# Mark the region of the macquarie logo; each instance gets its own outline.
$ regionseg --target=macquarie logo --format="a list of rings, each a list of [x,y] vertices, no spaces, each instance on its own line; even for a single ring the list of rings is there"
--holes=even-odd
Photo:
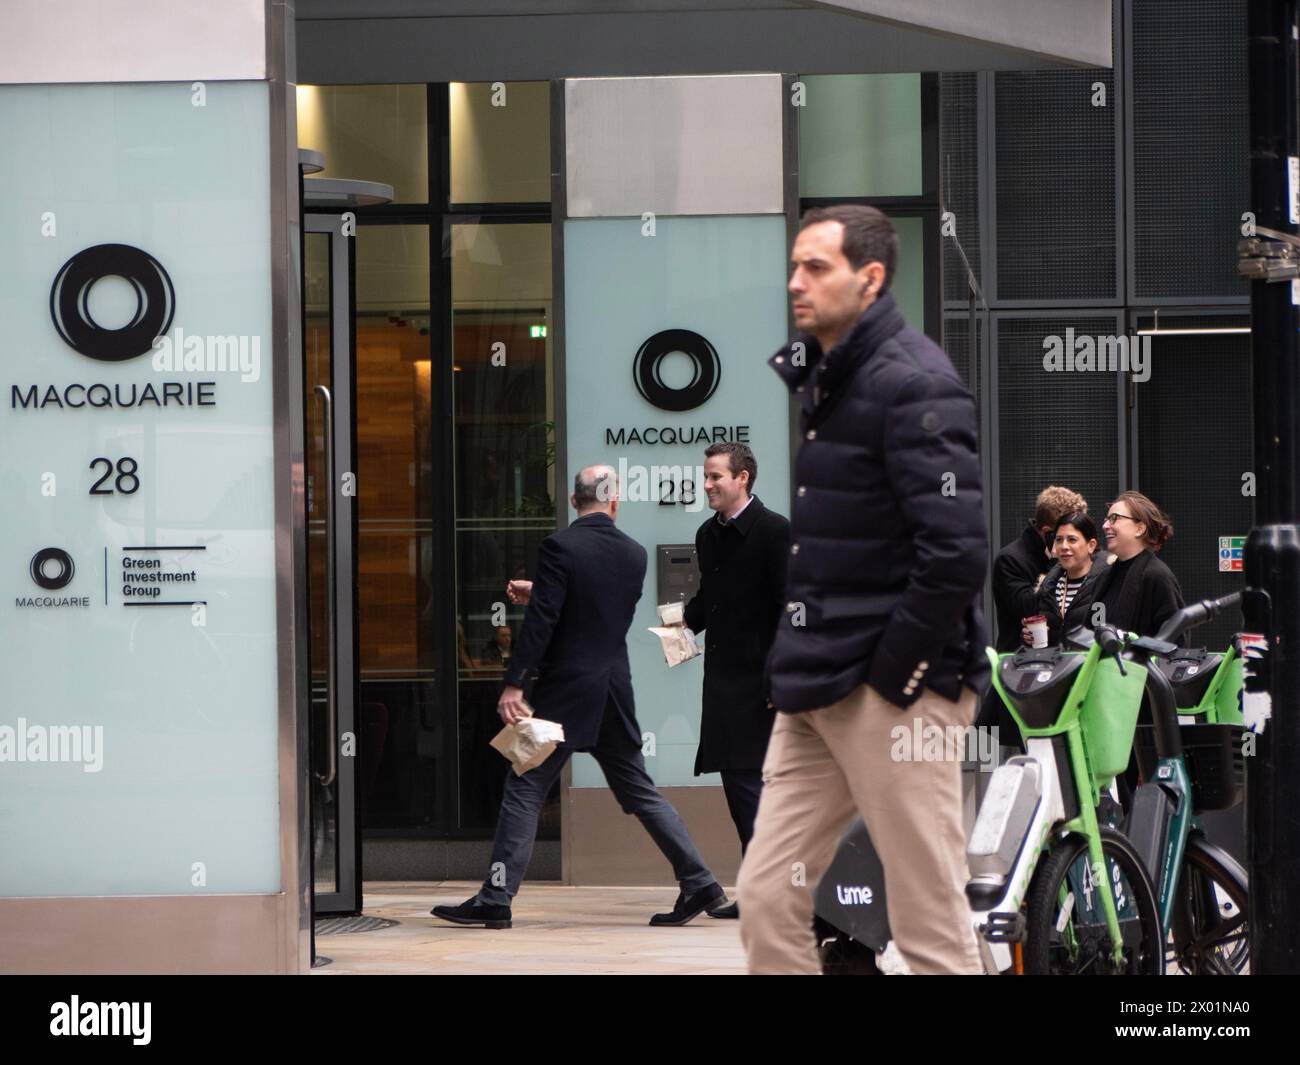
[[[633,360],[633,381],[641,397],[660,410],[677,414],[695,410],[705,404],[715,393],[721,378],[721,362],[716,350],[709,340],[692,330],[674,328],[660,331],[643,342]],[[672,424],[638,427],[606,427],[605,446],[648,445],[703,445],[725,441],[749,442],[749,425],[701,425]],[[665,358],[677,353],[685,355],[691,361],[692,377],[685,385],[670,386],[663,378],[662,371]]]
[[[44,592],[57,592],[71,584],[75,575],[75,566],[72,556],[61,547],[45,547],[35,552],[28,565],[28,574],[32,583]],[[15,606],[34,608],[69,607],[89,607],[91,599],[87,596],[30,595],[15,598]]]
[[[633,377],[638,391],[643,398],[661,410],[676,412],[692,410],[702,405],[714,394],[721,376],[720,359],[712,344],[700,334],[687,329],[669,329],[658,332],[646,340],[637,351],[633,365]],[[669,355],[678,352],[685,354],[692,361],[693,373],[691,381],[682,387],[669,387],[661,377],[662,362]]]
[[[61,589],[70,583],[75,573],[75,566],[72,558],[65,549],[54,547],[48,547],[40,550],[33,556],[29,565],[29,572],[32,579],[39,587],[48,590]]]
[[[175,310],[175,293],[169,274],[154,257],[141,249],[126,244],[101,244],[81,251],[68,260],[59,271],[51,288],[50,308],[55,327],[64,341],[80,354],[99,361],[120,362],[135,358],[153,349],[155,339],[167,331]],[[110,277],[121,277],[133,287],[137,302],[135,314],[127,324],[117,329],[104,328],[94,321],[89,311],[89,294],[95,283]]]
[[[260,381],[262,336],[186,334],[180,327],[169,333],[176,308],[175,290],[169,274],[155,256],[135,246],[113,243],[88,247],[67,260],[56,274],[50,291],[49,308],[54,327],[61,339],[78,354],[101,363],[124,364],[152,351],[151,366],[157,375],[238,373],[240,382]],[[161,408],[199,408],[216,406],[217,380],[154,380],[10,385],[11,410],[97,410]],[[96,284],[110,277],[125,280],[135,296],[135,305],[126,324],[110,329],[93,319],[90,296]]]

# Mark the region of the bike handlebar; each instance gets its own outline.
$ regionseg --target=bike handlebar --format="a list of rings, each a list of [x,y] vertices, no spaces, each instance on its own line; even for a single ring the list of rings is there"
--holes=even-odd
[[[1240,604],[1242,597],[1242,592],[1235,592],[1217,599],[1206,599],[1185,607],[1170,617],[1155,635],[1155,639],[1168,641],[1181,634],[1188,629],[1204,623],[1225,610]]]

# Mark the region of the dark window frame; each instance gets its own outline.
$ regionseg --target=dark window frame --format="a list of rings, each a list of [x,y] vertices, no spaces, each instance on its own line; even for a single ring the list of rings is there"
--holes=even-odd
[[[355,208],[357,220],[360,225],[425,225],[429,231],[430,361],[443,371],[429,374],[434,480],[432,487],[433,555],[436,560],[435,585],[456,592],[457,580],[452,343],[453,329],[450,233],[455,224],[553,224],[553,204],[545,201],[514,203],[455,203],[451,202],[450,95],[448,82],[426,83],[428,170],[427,200],[422,203],[396,203]],[[438,757],[447,771],[440,772],[431,822],[424,826],[376,829],[361,825],[365,838],[476,841],[492,838],[489,829],[461,827],[460,805],[461,783],[458,675],[455,639],[445,639],[437,648],[435,662],[435,694],[439,723],[421,721],[421,728],[434,728],[439,734]],[[455,632],[459,604],[455,595],[442,597],[441,631]],[[558,832],[542,830],[537,839],[558,839]]]

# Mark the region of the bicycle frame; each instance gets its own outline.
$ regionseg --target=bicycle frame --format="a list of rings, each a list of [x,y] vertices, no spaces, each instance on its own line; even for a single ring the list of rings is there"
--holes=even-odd
[[[1171,928],[1175,896],[1187,842],[1193,830],[1199,828],[1199,820],[1193,816],[1192,787],[1184,758],[1177,711],[1172,686],[1159,670],[1150,668],[1146,686],[1155,730],[1157,762],[1153,777],[1140,788],[1155,787],[1172,802],[1172,811],[1157,865],[1149,869],[1156,891],[1161,924],[1167,934]],[[1147,804],[1135,793],[1130,821],[1143,818]]]
[[[1172,684],[1159,669],[1148,668],[1146,686],[1154,729],[1157,760],[1153,777],[1137,789],[1129,819],[1134,835],[1151,829],[1144,819],[1162,817],[1157,801],[1147,789],[1155,787],[1174,804],[1157,862],[1149,869],[1156,889],[1161,925],[1167,935],[1172,929],[1174,904],[1187,844],[1193,832],[1202,831],[1200,819],[1194,815],[1193,790],[1184,755],[1179,714]],[[1182,609],[1169,619],[1152,640],[1138,639],[1131,644],[1144,665],[1154,655],[1164,653],[1157,644],[1164,643],[1240,601],[1240,592],[1215,600],[1207,600]],[[1217,696],[1236,660],[1235,642],[1222,660],[1200,704],[1207,718],[1213,714],[1217,721]]]
[[[997,653],[987,650],[993,666],[994,686],[1020,728],[1026,742],[1027,755],[1014,757],[996,770],[978,816],[968,855],[986,838],[991,838],[1005,814],[1005,800],[1015,785],[1011,778],[1025,772],[1036,772],[1040,797],[1003,892],[994,905],[974,911],[973,918],[986,965],[1001,973],[1012,965],[1008,940],[998,938],[999,933],[1014,935],[1018,931],[1021,906],[1040,857],[1054,833],[1078,833],[1087,840],[1089,858],[1116,965],[1123,963],[1123,943],[1115,897],[1105,863],[1096,811],[1098,795],[1087,760],[1078,718],[1102,656],[1100,643],[1094,643],[1088,650],[1055,723],[1049,728],[1033,729],[1023,721],[1000,681]],[[1063,789],[1052,737],[1064,734],[1079,813],[1067,820]]]

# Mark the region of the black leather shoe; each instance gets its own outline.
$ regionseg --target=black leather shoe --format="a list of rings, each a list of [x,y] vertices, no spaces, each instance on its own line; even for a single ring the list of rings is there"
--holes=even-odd
[[[653,926],[676,926],[685,925],[701,913],[725,903],[726,895],[721,886],[715,882],[710,885],[690,894],[680,893],[671,912],[654,914],[648,923]]]
[[[708,911],[708,916],[721,919],[739,919],[738,902],[732,902],[727,905],[714,909]]]
[[[430,912],[434,916],[456,924],[471,926],[480,926],[491,929],[507,929],[512,927],[511,907],[482,904],[474,897],[457,906],[443,905],[435,906]]]

